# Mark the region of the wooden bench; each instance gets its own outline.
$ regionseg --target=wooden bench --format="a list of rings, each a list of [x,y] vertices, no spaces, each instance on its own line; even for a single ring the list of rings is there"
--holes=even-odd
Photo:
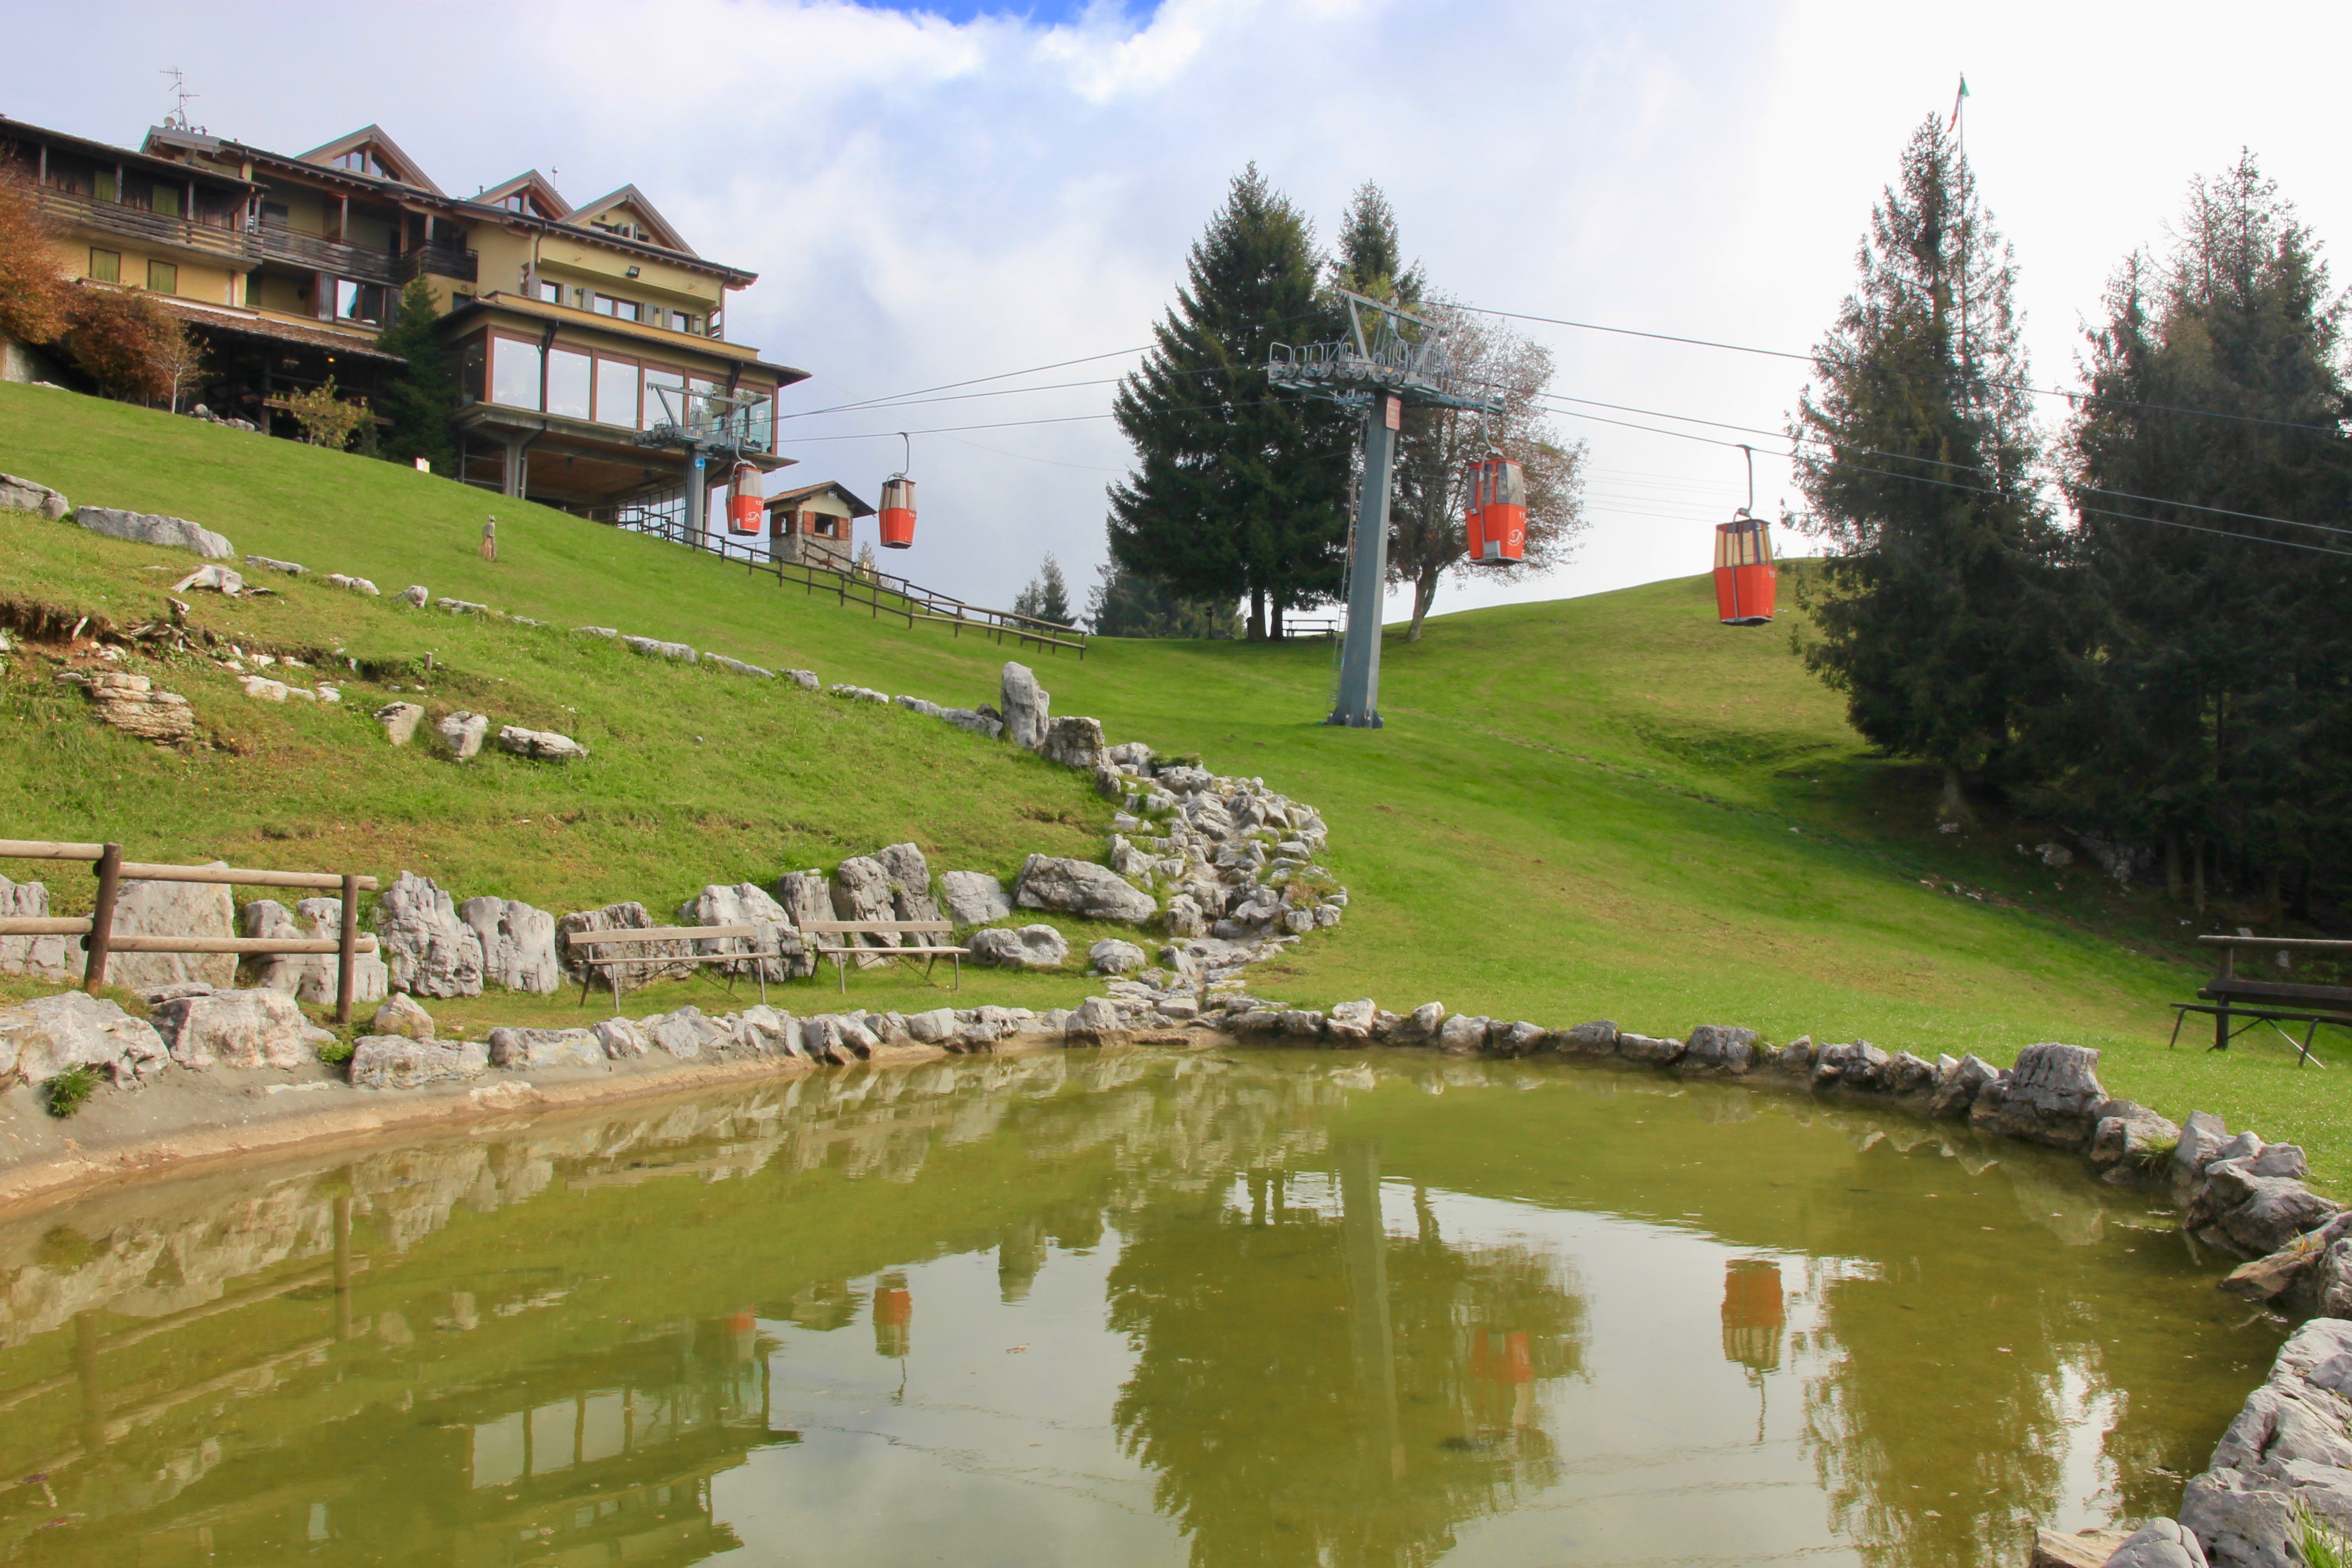
[[[571,949],[633,948],[667,942],[700,942],[722,939],[741,939],[756,942],[760,929],[749,924],[577,931],[564,938]],[[595,969],[603,968],[611,984],[616,1011],[623,996],[619,967],[630,963],[706,964],[782,959],[781,948],[765,951],[751,949],[733,952],[667,954],[581,952],[577,958],[583,973],[581,1005],[584,1005]],[[762,1005],[766,1002],[764,966],[753,962],[753,973],[758,977]],[[726,986],[731,995],[734,978],[730,973]]]
[[[2299,1061],[2326,1067],[2311,1055],[2310,1047],[2318,1026],[2328,1023],[2352,1031],[2352,986],[2305,982],[2258,980],[2238,975],[2234,957],[2241,949],[2352,960],[2352,941],[2206,935],[2198,940],[2220,950],[2219,973],[2197,994],[2200,1001],[2171,1004],[2178,1011],[2171,1042],[2176,1046],[2182,1024],[2190,1012],[2211,1015],[2215,1020],[2214,1050],[2225,1050],[2235,1035],[2266,1022],[2298,1049]],[[2306,1022],[2306,1034],[2300,1041],[2277,1025],[2283,1022]],[[2232,1029],[2231,1017],[2247,1020]]]
[[[855,940],[866,935],[897,935],[941,940],[952,934],[953,925],[948,921],[807,921],[798,929],[816,941],[808,950],[819,957],[831,957],[835,963],[842,992],[845,994],[847,968],[850,958],[922,958],[927,981],[938,956],[950,956],[954,962],[955,988],[960,990],[961,959],[971,950],[938,941],[897,946],[866,946]],[[827,937],[851,939],[846,942],[825,942]]]

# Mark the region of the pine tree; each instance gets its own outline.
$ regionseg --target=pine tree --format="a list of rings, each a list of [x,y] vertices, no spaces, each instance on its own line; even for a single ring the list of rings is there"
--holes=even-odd
[[[1216,601],[1180,600],[1170,594],[1163,583],[1121,568],[1115,560],[1099,566],[1097,582],[1088,593],[1087,624],[1094,635],[1127,637],[1232,637],[1240,635],[1241,624],[1233,600]]]
[[[1045,556],[1038,574],[1015,597],[1013,613],[1064,626],[1073,625],[1065,577],[1055,556],[1049,552]]]
[[[2011,301],[2015,262],[1979,203],[1973,176],[1938,117],[1917,130],[1904,153],[1899,180],[1875,206],[1858,259],[1859,281],[1815,353],[1815,381],[1803,393],[1790,435],[1809,447],[1796,477],[1811,507],[1804,525],[1829,540],[1830,554],[1803,594],[1818,633],[1802,649],[1809,667],[1846,695],[1851,721],[1884,751],[1929,761],[1942,771],[1946,819],[1967,818],[1964,774],[1999,773],[2010,763],[2021,723],[2059,700],[2068,676],[2058,536],[2031,474],[2040,451],[2024,388],[2028,368]]]
[[[2135,253],[2110,281],[2104,325],[2091,335],[2086,374],[2093,395],[2068,432],[2072,493],[2082,516],[2077,552],[2100,616],[2094,677],[2063,736],[2060,795],[2108,831],[2161,839],[2171,891],[2203,905],[2209,869],[2277,908],[2283,869],[2294,869],[2297,901],[2307,909],[2314,879],[2346,855],[2347,780],[2352,777],[2352,636],[2344,629],[2343,605],[2352,601],[2352,563],[2298,546],[2342,546],[2342,540],[2256,517],[2339,522],[2352,510],[2352,405],[2341,353],[2346,301],[2332,297],[2314,238],[2248,154],[2221,178],[2194,181],[2173,252],[2163,262]]]
[[[1399,227],[1392,206],[1378,184],[1369,180],[1356,189],[1342,221],[1330,266],[1338,285],[1374,298],[1390,300],[1409,309],[1420,303],[1425,290],[1425,277],[1419,264],[1405,268]]]
[[[1115,418],[1136,449],[1136,471],[1110,488],[1109,549],[1122,568],[1156,579],[1180,599],[1250,598],[1250,636],[1266,636],[1269,606],[1277,636],[1282,610],[1339,595],[1349,518],[1348,481],[1356,421],[1331,405],[1272,391],[1263,372],[1272,343],[1313,342],[1336,331],[1318,295],[1311,226],[1295,206],[1269,187],[1254,164],[1234,179],[1226,202],[1189,252],[1186,278],[1141,366],[1125,379],[1114,402]]]
[[[379,347],[404,361],[404,367],[380,395],[377,406],[391,426],[381,437],[380,455],[404,466],[425,457],[438,473],[454,473],[455,450],[450,438],[450,417],[458,405],[459,392],[454,363],[436,336],[436,309],[429,283],[422,275],[410,280],[402,291],[394,321],[379,333]]]

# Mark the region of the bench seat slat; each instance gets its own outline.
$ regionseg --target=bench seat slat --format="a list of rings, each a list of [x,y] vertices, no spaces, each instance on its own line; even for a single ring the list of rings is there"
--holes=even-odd
[[[2340,1008],[2352,1005],[2352,987],[2252,980],[2234,976],[2216,976],[2197,994],[2209,1001],[2246,999],[2252,1001],[2274,1001],[2289,1005],[2335,1006]]]
[[[954,929],[950,921],[810,921],[802,923],[797,929],[814,934],[927,934],[949,932]]]
[[[572,932],[565,940],[574,945],[624,944],[650,942],[752,938],[760,934],[758,928],[749,925],[677,927]]]

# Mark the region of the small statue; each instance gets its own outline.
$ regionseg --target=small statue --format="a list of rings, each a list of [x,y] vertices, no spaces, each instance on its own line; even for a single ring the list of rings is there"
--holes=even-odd
[[[482,560],[494,563],[499,559],[495,529],[496,522],[495,514],[490,514],[485,523],[479,547],[479,554]]]

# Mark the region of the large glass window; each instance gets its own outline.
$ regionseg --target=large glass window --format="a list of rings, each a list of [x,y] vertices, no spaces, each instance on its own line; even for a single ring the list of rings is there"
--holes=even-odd
[[[490,370],[490,401],[500,405],[533,409],[540,407],[541,352],[538,343],[505,337],[493,337]]]
[[[592,363],[590,354],[559,346],[551,351],[547,363],[546,413],[584,419],[590,416]]]
[[[596,313],[631,321],[642,320],[642,308],[638,302],[599,293],[594,296],[593,309]]]
[[[157,293],[173,294],[177,292],[177,264],[152,260],[147,263],[147,289]]]
[[[358,283],[348,279],[336,279],[335,284],[335,314],[337,319],[379,325],[387,318],[388,290],[382,286]]]
[[[467,401],[478,403],[484,399],[486,374],[486,342],[483,335],[478,334],[467,340],[462,348],[460,358],[461,391]]]
[[[92,248],[89,252],[88,276],[94,280],[112,283],[121,281],[121,255],[118,251]]]
[[[647,367],[644,373],[644,397],[643,427],[649,428],[660,424],[684,424],[686,416],[682,391],[686,379],[681,374]]]
[[[639,371],[635,363],[599,356],[595,362],[595,419],[601,423],[634,429],[639,427]]]

